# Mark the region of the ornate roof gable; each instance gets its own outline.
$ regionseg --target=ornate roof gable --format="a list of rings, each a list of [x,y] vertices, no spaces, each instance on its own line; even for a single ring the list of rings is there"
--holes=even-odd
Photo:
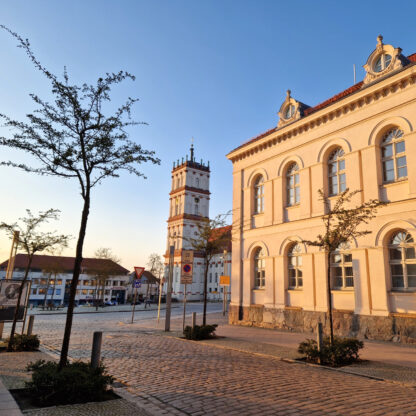
[[[407,58],[401,54],[401,48],[395,48],[391,45],[387,45],[383,44],[383,38],[380,34],[377,38],[377,45],[375,50],[371,54],[367,60],[366,64],[363,66],[366,71],[366,75],[363,82],[363,85],[368,84],[380,78],[393,71],[401,68],[409,62]]]
[[[303,116],[303,111],[310,107],[296,100],[290,95],[292,91],[287,90],[286,98],[280,108],[279,113],[278,111],[279,121],[277,127],[281,127],[298,119]]]

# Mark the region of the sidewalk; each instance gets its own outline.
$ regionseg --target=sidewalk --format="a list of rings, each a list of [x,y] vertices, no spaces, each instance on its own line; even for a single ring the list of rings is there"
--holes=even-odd
[[[216,331],[217,339],[198,342],[211,346],[256,354],[291,361],[299,359],[301,355],[297,352],[298,344],[308,338],[316,339],[316,334],[292,332],[281,330],[232,325],[228,324],[227,317],[223,317],[221,313],[207,313],[207,323],[219,325]],[[360,354],[361,363],[338,368],[333,370],[381,380],[399,383],[416,387],[416,345],[368,340],[364,340],[364,347]],[[174,319],[172,322],[173,336],[181,336],[182,319]],[[187,314],[187,322],[191,318]],[[198,325],[200,320],[201,316],[198,316]],[[296,361],[301,365],[305,363]]]
[[[86,306],[82,305],[74,308],[74,314],[101,313],[124,312],[132,312],[133,305],[129,304],[124,305],[110,306],[103,307],[99,307],[97,311],[95,306]],[[37,307],[32,309],[28,308],[27,313],[29,315],[44,315],[67,314],[67,307],[60,309],[51,311],[45,309],[44,311],[41,307]],[[144,303],[135,306],[135,312],[157,310],[159,306],[156,304],[152,304],[146,307]],[[166,309],[166,304],[161,304],[161,311]],[[177,308],[180,304],[173,304],[172,308]]]

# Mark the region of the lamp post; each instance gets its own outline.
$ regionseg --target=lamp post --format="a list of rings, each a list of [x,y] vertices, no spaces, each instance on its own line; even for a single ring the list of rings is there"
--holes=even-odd
[[[166,302],[165,325],[165,332],[169,332],[170,330],[171,307],[171,296],[173,279],[173,275],[174,253],[175,247],[174,245],[170,245],[169,250],[169,264],[168,281],[166,297]]]

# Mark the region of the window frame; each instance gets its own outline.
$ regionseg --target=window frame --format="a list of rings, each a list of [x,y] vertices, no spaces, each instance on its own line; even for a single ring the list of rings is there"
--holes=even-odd
[[[336,147],[330,154],[327,160],[327,169],[328,191],[328,196],[335,196],[339,195],[347,189],[346,178],[346,174],[345,151],[340,147]],[[333,191],[334,178],[336,178],[336,185],[337,191],[335,194]],[[332,171],[331,166],[335,165],[337,170]],[[344,180],[340,181],[342,177]],[[343,166],[341,169],[341,163]],[[342,185],[344,186],[342,190]]]
[[[416,276],[415,279],[415,286],[409,287],[409,274],[407,269],[407,265],[416,265],[416,244],[411,234],[404,230],[400,230],[393,233],[389,241],[388,248],[389,270],[390,274],[391,284],[392,291],[397,291],[416,292]],[[403,286],[394,286],[394,276],[401,276],[399,275],[393,275],[392,270],[392,266],[396,266],[400,265],[402,269]],[[400,250],[401,259],[395,259],[391,257],[392,250]],[[412,249],[415,254],[413,258],[408,258],[406,255],[407,250]],[[402,238],[398,244],[393,242],[400,234],[404,234],[406,238]]]
[[[299,167],[297,163],[293,161],[289,166],[286,172],[286,207],[296,206],[300,204],[300,186]],[[291,196],[291,190],[293,193]],[[293,202],[291,197],[292,197],[293,195]]]
[[[253,209],[254,215],[265,213],[264,212],[264,179],[262,175],[260,175],[255,179],[253,188],[254,204],[254,211]]]
[[[288,267],[287,266],[288,274],[288,290],[303,290],[303,268],[302,249],[300,243],[292,244],[287,253]],[[295,285],[291,285],[291,279],[295,278]],[[293,270],[295,271],[294,276],[291,276],[291,271]],[[293,259],[295,259],[295,264],[293,264]]]
[[[350,246],[346,243],[342,243],[336,250],[331,253],[330,261],[331,279],[331,290],[354,290],[354,281],[353,260]],[[335,284],[335,279],[341,277],[342,285],[340,286]],[[341,276],[337,276],[334,271],[338,268],[341,269]],[[346,272],[346,268],[351,268],[352,275],[350,277]],[[338,262],[334,261],[335,256],[340,256],[340,261]],[[346,260],[346,256],[351,256],[351,261]],[[352,285],[347,284],[349,279],[351,279]]]
[[[266,258],[264,250],[262,247],[260,247],[256,249],[256,250],[253,257],[254,267],[254,286],[253,284],[254,289],[264,289],[265,287],[265,270],[266,272],[265,265],[265,258]]]
[[[408,178],[407,161],[406,150],[406,146],[403,129],[396,127],[389,130],[384,134],[380,144],[380,151],[382,170],[382,180],[383,184],[393,183],[409,179]],[[392,170],[387,170],[386,165],[388,161],[393,161],[393,165],[394,179],[387,179],[386,172],[391,172]],[[404,147],[403,152],[397,152],[396,148],[398,143],[403,143]],[[391,146],[391,155],[384,156],[384,150],[389,146]],[[399,170],[404,168],[406,169],[406,176],[398,176]],[[404,157],[405,161],[405,165],[401,166],[398,166],[398,160]],[[392,136],[389,141],[385,141],[390,137],[388,136]]]

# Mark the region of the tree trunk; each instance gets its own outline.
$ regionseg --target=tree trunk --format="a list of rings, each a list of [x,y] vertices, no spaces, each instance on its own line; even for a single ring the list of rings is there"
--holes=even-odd
[[[99,295],[98,291],[99,285],[99,281],[97,276],[97,278],[95,288],[95,294],[94,298],[95,306],[95,310],[98,311],[98,304],[99,298],[98,300]]]
[[[74,264],[74,268],[72,280],[70,288],[70,293],[64,334],[59,364],[59,370],[60,370],[67,365],[70,338],[72,326],[73,316],[77,286],[79,279],[81,269],[83,246],[85,237],[90,205],[90,190],[87,188],[85,197],[78,240],[76,250],[76,255]]]
[[[24,278],[21,282],[21,284],[19,290],[17,302],[12,325],[7,351],[12,351],[13,349],[14,338],[16,327],[18,316],[21,299],[22,296],[24,283],[26,282],[33,257],[33,254],[29,254],[28,257],[28,264],[26,268]]]
[[[51,301],[54,305],[54,297],[56,288],[57,274],[58,273],[54,273],[54,283],[52,291],[51,300]]]
[[[330,264],[331,256],[331,252],[327,252],[327,285],[328,307],[328,312],[330,327],[330,341],[331,347],[334,343],[333,320],[332,313],[332,305],[331,284],[331,273]]]
[[[50,279],[52,274],[51,272],[48,277],[46,288],[45,296],[44,298],[43,311],[46,307],[47,301],[47,297],[50,283]]]
[[[206,318],[207,300],[207,287],[208,277],[207,279],[208,273],[208,268],[209,264],[208,258],[205,258],[205,262],[204,279],[204,296],[203,315],[203,325],[206,325]]]

